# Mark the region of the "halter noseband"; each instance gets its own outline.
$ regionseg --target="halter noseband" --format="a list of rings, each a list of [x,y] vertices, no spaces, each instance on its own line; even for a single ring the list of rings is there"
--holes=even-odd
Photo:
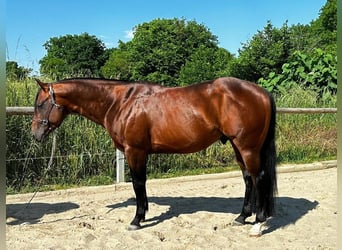
[[[62,106],[56,103],[55,98],[55,94],[51,82],[49,85],[49,90],[50,102],[52,105],[49,113],[48,114],[47,119],[34,119],[34,120],[42,125],[47,126],[49,126],[49,131],[50,129],[51,131],[52,127],[48,125],[50,124],[49,119],[50,115],[52,111],[53,107],[55,107],[59,110],[62,110],[63,108]]]

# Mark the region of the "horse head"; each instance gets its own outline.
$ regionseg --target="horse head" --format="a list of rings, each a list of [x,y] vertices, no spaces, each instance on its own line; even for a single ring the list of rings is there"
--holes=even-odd
[[[44,83],[37,79],[36,81],[40,87],[36,97],[34,108],[34,117],[33,115],[31,130],[32,128],[32,133],[37,141],[41,141],[49,135],[53,131],[60,126],[67,114],[66,109],[61,105],[56,102],[56,95],[53,88],[53,84]]]

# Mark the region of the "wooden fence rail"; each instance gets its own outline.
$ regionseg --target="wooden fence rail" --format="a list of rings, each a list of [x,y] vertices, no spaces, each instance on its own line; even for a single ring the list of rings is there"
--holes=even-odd
[[[277,112],[279,113],[288,114],[309,114],[330,113],[335,113],[337,112],[337,108],[277,108]],[[121,182],[125,182],[124,171],[124,165],[125,167],[124,161],[125,157],[123,152],[116,150],[116,181],[117,183]],[[34,107],[6,107],[6,116],[21,115],[33,115],[34,111]]]
[[[337,112],[337,108],[277,108],[277,112],[279,113],[288,114],[308,114],[331,113],[335,113]],[[34,107],[6,107],[6,114],[7,116],[18,115],[33,115],[34,111]]]
[[[333,113],[337,113],[337,108],[277,108],[277,112],[280,113],[297,114],[312,114]]]

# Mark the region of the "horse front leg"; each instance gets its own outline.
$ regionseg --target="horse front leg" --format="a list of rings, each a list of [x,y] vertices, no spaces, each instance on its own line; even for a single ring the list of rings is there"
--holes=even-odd
[[[125,150],[127,162],[128,162],[132,179],[133,187],[136,197],[136,213],[134,218],[128,227],[128,230],[136,230],[141,228],[140,222],[145,221],[145,215],[148,210],[148,204],[146,190],[146,170],[147,154],[139,150],[129,149]]]

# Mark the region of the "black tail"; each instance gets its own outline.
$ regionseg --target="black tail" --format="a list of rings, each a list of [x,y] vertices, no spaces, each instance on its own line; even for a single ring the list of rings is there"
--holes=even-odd
[[[274,211],[275,203],[275,196],[277,192],[277,187],[276,164],[276,155],[275,138],[276,116],[276,107],[275,102],[271,94],[269,94],[271,106],[271,118],[267,135],[261,150],[261,159],[262,169],[264,173],[264,177],[263,192],[265,192],[264,208],[266,217],[272,216]]]

